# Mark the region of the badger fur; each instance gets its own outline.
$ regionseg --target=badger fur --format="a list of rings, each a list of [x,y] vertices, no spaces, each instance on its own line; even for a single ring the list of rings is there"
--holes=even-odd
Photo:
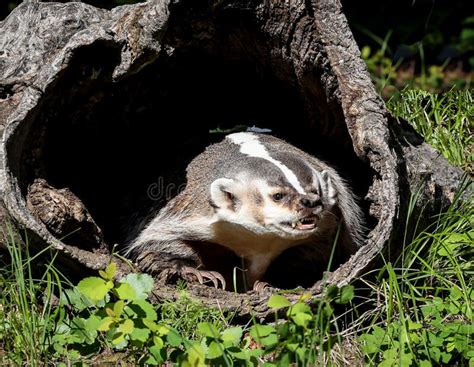
[[[187,183],[185,189],[148,220],[139,234],[127,246],[128,253],[144,263],[144,267],[163,274],[193,275],[201,282],[205,278],[211,279],[217,287],[217,279],[225,288],[225,279],[218,273],[203,267],[205,256],[218,257],[218,252],[204,251],[211,246],[219,245],[243,259],[246,270],[246,284],[250,287],[262,279],[271,263],[285,250],[300,245],[305,256],[328,260],[338,233],[338,251],[347,255],[353,254],[362,243],[362,215],[351,190],[334,169],[320,160],[275,137],[252,133],[236,133],[227,136],[222,142],[210,146],[187,166]]]

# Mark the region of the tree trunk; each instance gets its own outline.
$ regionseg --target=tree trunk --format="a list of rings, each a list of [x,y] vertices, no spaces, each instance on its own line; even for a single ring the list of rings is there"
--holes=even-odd
[[[409,128],[391,117],[373,86],[338,0],[251,1],[155,0],[105,11],[82,3],[45,3],[26,1],[14,10],[0,26],[0,124],[3,130],[1,185],[3,201],[10,217],[36,250],[51,246],[61,253],[60,260],[74,271],[90,272],[104,267],[112,259],[121,263],[121,275],[131,270],[117,258],[111,255],[112,245],[123,243],[125,236],[120,227],[142,209],[162,204],[178,191],[176,172],[183,173],[187,163],[207,145],[223,137],[209,130],[232,128],[237,125],[255,125],[272,129],[273,133],[335,165],[359,196],[369,230],[365,245],[349,259],[331,272],[326,281],[340,285],[346,284],[373,266],[382,252],[386,258],[398,254],[405,230],[413,231],[414,226],[406,225],[409,198],[422,187],[413,216],[428,217],[450,204],[461,179],[462,171],[451,166]],[[189,285],[190,294],[206,303],[246,315],[252,313],[263,318],[269,314],[266,302],[270,293],[233,294],[198,285]],[[173,299],[177,294],[172,286],[155,289],[158,298]],[[322,291],[322,281],[316,279],[309,291],[316,296]],[[73,241],[67,236],[70,228],[79,228],[82,234]]]

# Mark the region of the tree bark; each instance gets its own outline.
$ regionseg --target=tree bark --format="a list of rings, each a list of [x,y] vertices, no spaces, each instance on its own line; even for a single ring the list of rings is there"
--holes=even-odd
[[[229,128],[241,123],[271,128],[276,134],[335,165],[360,197],[369,228],[366,244],[349,259],[328,274],[326,282],[343,286],[374,266],[381,254],[390,258],[400,251],[405,230],[413,230],[413,225],[406,226],[409,198],[422,188],[412,218],[421,215],[425,218],[446,208],[452,201],[463,174],[422,141],[406,124],[391,117],[373,86],[338,0],[250,1],[157,0],[105,10],[80,3],[46,3],[26,1],[14,10],[0,25],[0,125],[3,130],[1,180],[2,198],[9,216],[36,250],[51,246],[61,253],[60,260],[72,269],[85,273],[102,268],[112,259],[120,263],[121,275],[131,270],[119,258],[112,256],[112,246],[125,238],[119,231],[120,219],[140,209],[165,202],[176,188],[175,171],[184,172],[185,164],[215,138],[207,132],[217,127]],[[266,302],[271,292],[234,294],[199,285],[189,285],[189,293],[203,302],[245,315],[265,317],[269,314]],[[68,242],[64,228],[83,228],[87,221],[88,232],[78,241]],[[31,201],[32,184],[44,179],[50,194]],[[172,299],[178,295],[171,286],[156,289],[157,298]],[[54,213],[35,210],[53,197],[60,201]],[[315,297],[322,291],[323,281],[317,280],[309,290]],[[71,201],[80,209],[81,215],[70,214]],[[152,196],[153,188],[162,189],[158,195]],[[165,147],[170,141],[176,146],[174,150]]]

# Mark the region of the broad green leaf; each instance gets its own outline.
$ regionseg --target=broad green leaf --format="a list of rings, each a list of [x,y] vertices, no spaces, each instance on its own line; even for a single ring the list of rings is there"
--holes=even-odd
[[[115,275],[116,271],[116,264],[115,262],[111,262],[106,268],[105,271],[100,270],[99,272],[100,276],[106,280],[112,280]]]
[[[172,328],[167,325],[163,324],[158,324],[158,327],[156,331],[158,335],[163,336],[167,335],[167,334],[173,330]]]
[[[124,333],[120,332],[118,332],[114,334],[112,338],[112,343],[117,346],[117,345],[122,344],[125,340],[124,336],[125,337]]]
[[[203,346],[196,342],[190,342],[190,346],[189,344],[186,349],[187,353],[188,360],[192,366],[199,366],[204,365],[205,359],[205,352]]]
[[[157,336],[154,336],[153,338],[153,342],[155,347],[160,349],[163,348],[164,344],[163,340],[161,340],[163,339]]]
[[[303,303],[296,303],[289,308],[287,313],[289,317],[290,316],[299,313],[304,313],[311,314],[311,309],[307,304]]]
[[[419,363],[419,367],[432,367],[432,365],[430,361],[428,360],[420,360]]]
[[[85,327],[85,329],[90,332],[97,331],[100,324],[101,325],[103,321],[103,319],[93,314],[86,320]]]
[[[299,312],[291,316],[291,318],[294,322],[296,324],[299,326],[305,327],[312,318],[309,314],[301,312]]]
[[[105,296],[109,290],[113,289],[113,283],[110,281],[106,281],[100,278],[96,277],[88,277],[79,282],[77,288],[81,293],[92,301],[95,302],[102,300]]]
[[[157,331],[159,326],[155,322],[148,319],[139,319],[142,321],[146,328],[154,332],[156,332]]]
[[[176,330],[172,329],[167,333],[166,338],[166,339],[169,345],[173,347],[177,347],[181,345],[182,341],[182,339],[181,337]]]
[[[133,331],[130,335],[130,339],[134,341],[138,341],[144,343],[148,340],[149,337],[151,332],[149,328],[144,327],[140,327],[135,324]]]
[[[125,307],[125,312],[128,317],[133,318],[140,318],[147,319],[151,321],[157,321],[157,314],[153,306],[147,301],[143,299],[138,299],[134,300]]]
[[[115,313],[112,308],[108,307],[106,307],[105,310],[106,313],[109,317],[114,318],[116,317]]]
[[[197,328],[200,333],[207,337],[213,338],[217,338],[219,337],[219,333],[216,327],[212,324],[208,322],[202,322],[198,324]]]
[[[423,326],[422,324],[414,322],[410,320],[408,320],[408,330],[412,331],[415,330],[421,329]]]
[[[263,338],[260,338],[260,340],[258,342],[264,346],[267,347],[274,345],[278,343],[278,338],[276,334],[271,334]]]
[[[122,300],[135,300],[136,298],[136,293],[135,291],[130,284],[126,283],[118,283],[118,284],[114,290],[118,298]]]
[[[276,294],[271,296],[268,302],[268,307],[272,308],[273,309],[278,309],[291,306],[291,303],[283,296]]]
[[[151,354],[158,363],[162,363],[165,361],[162,349],[155,345],[154,345],[149,348],[150,355]]]
[[[154,284],[153,278],[149,274],[144,274],[132,273],[122,278],[120,282],[128,284],[134,289],[136,295],[136,299],[146,299],[152,290],[153,290]]]
[[[115,322],[115,320],[114,319],[110,317],[107,317],[103,319],[103,320],[97,328],[98,331],[109,331],[112,327]]]
[[[62,292],[60,298],[60,305],[62,306],[67,305],[71,305],[76,311],[80,312],[88,307],[93,305],[90,300],[86,297],[75,287],[71,289],[67,289]]]
[[[240,341],[242,337],[243,331],[241,327],[233,327],[227,329],[222,332],[222,334],[221,338],[226,346],[233,345],[237,345]]]
[[[259,338],[261,338],[267,336],[272,333],[276,333],[276,331],[274,327],[267,325],[258,325],[258,324],[252,326],[249,333],[254,339]]]
[[[128,334],[127,335],[132,333],[134,329],[134,323],[132,320],[128,319],[127,319],[123,321],[118,325],[118,330],[124,334]]]
[[[114,305],[113,309],[115,316],[116,317],[120,317],[122,313],[125,306],[125,301],[123,300],[118,300]]]
[[[222,356],[223,354],[224,347],[222,344],[215,342],[217,341],[212,341],[209,346],[206,354],[207,358],[212,359],[218,358]]]

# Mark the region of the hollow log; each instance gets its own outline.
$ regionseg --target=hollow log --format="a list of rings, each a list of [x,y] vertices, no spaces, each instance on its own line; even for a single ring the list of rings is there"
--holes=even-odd
[[[367,235],[364,246],[325,276],[325,282],[343,286],[376,265],[381,253],[389,260],[398,254],[405,231],[414,231],[414,225],[407,221],[408,203],[414,193],[420,192],[412,217],[422,216],[427,220],[450,204],[464,172],[452,166],[404,123],[391,117],[373,86],[338,0],[294,1],[242,0],[156,0],[104,10],[82,3],[46,3],[30,0],[20,4],[0,25],[0,125],[3,130],[1,180],[2,218],[8,217],[33,249],[40,250],[48,246],[60,253],[59,262],[73,274],[86,274],[105,267],[111,259],[121,264],[120,275],[132,270],[112,253],[115,244],[121,245],[126,235],[122,229],[141,210],[161,205],[175,194],[188,162],[209,144],[222,138],[218,132],[241,125],[269,128],[276,135],[332,164],[352,186],[366,215]],[[190,283],[188,290],[191,296],[207,304],[244,315],[268,316],[266,303],[271,292],[236,294]],[[178,295],[172,285],[157,287],[156,298],[174,299]],[[311,279],[312,286],[305,290],[316,296],[323,290],[323,279]],[[72,240],[65,230],[82,232]],[[287,296],[296,300],[298,291]]]

